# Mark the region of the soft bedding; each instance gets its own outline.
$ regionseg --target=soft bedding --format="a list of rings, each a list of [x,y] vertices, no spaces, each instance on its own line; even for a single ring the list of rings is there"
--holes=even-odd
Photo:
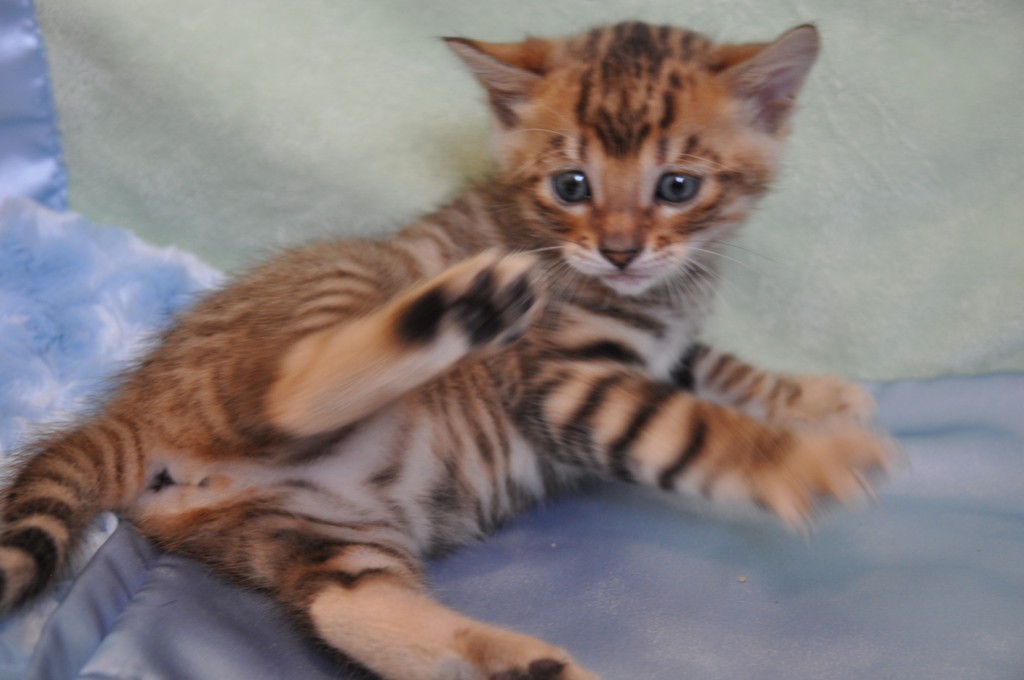
[[[827,518],[807,542],[760,517],[719,517],[719,511],[623,486],[607,485],[530,513],[483,543],[430,566],[432,584],[443,601],[466,613],[535,634],[567,647],[607,680],[729,680],[903,678],[1020,680],[1024,672],[1024,373],[873,384],[882,425],[891,429],[905,448],[910,467],[884,487],[878,506]],[[199,292],[219,283],[220,275],[187,252],[151,246],[124,230],[98,226],[65,212],[66,185],[40,36],[28,0],[0,1],[0,471],[9,466],[13,450],[42,423],[65,420],[90,407],[114,373]],[[72,575],[38,605],[0,622],[0,679],[58,680],[346,678],[340,664],[301,639],[262,595],[229,587],[191,560],[158,552],[130,528],[107,515],[100,520]],[[104,33],[93,31],[81,41],[99,45]]]

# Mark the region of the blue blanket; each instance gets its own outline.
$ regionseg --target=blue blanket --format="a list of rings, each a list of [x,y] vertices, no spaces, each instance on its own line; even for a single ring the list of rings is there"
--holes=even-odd
[[[808,543],[761,517],[723,518],[718,511],[639,489],[610,485],[526,515],[484,544],[468,548],[429,570],[439,598],[461,611],[561,643],[606,680],[744,679],[977,678],[1019,680],[1024,674],[1024,379],[1020,373],[874,385],[883,425],[893,430],[908,452],[912,468],[886,486],[879,507],[829,518]],[[0,677],[44,680],[159,678],[182,680],[277,678],[345,678],[345,672],[294,632],[265,597],[230,587],[191,560],[157,552],[126,525],[120,525],[76,577],[35,608],[0,624]],[[185,253],[147,246],[131,235],[16,201],[0,205],[0,440],[8,451],[35,422],[64,417],[85,406],[110,374],[197,291],[218,282],[217,274]]]
[[[191,255],[172,248],[153,248],[125,230],[96,226],[75,215],[54,212],[22,197],[0,200],[0,478],[18,445],[41,425],[69,420],[95,404],[110,376],[137,355],[153,332],[168,324],[174,312],[192,301],[196,293],[218,284],[221,275]],[[23,667],[40,628],[61,595],[61,591],[15,619],[0,622],[0,678],[16,677],[15,671]],[[109,516],[102,519],[79,560],[83,562],[116,523]]]

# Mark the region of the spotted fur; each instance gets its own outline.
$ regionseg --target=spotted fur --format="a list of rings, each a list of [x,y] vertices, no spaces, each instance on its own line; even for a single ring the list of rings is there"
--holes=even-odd
[[[314,636],[388,679],[580,680],[594,677],[563,652],[540,641],[468,619],[433,602],[423,589],[422,560],[476,540],[525,509],[586,476],[604,476],[675,492],[757,504],[802,528],[821,498],[849,501],[866,491],[866,474],[889,465],[892,454],[885,440],[864,426],[872,413],[868,395],[837,378],[776,376],[699,343],[697,336],[713,292],[719,247],[734,233],[774,177],[795,99],[818,50],[816,30],[803,25],[766,44],[720,45],[688,30],[626,22],[570,38],[502,44],[451,38],[448,43],[485,88],[494,118],[498,173],[388,240],[321,243],[283,254],[196,305],[123,380],[97,417],[33,444],[4,496],[0,548],[0,604],[9,610],[43,590],[68,561],[92,515],[117,509],[160,546],[201,560],[235,583],[269,592]],[[585,177],[589,191],[568,202],[551,180],[567,171]],[[665,177],[700,189],[684,201],[667,200],[658,187]]]

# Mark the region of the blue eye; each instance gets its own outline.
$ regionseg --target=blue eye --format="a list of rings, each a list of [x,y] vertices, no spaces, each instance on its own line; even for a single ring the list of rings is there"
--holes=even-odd
[[[659,178],[656,190],[656,198],[669,203],[682,203],[693,199],[697,194],[701,185],[701,178],[679,173],[666,173]]]
[[[569,171],[554,176],[552,179],[552,186],[557,196],[562,200],[568,203],[578,203],[591,199],[591,194],[589,184],[585,175],[579,171]]]

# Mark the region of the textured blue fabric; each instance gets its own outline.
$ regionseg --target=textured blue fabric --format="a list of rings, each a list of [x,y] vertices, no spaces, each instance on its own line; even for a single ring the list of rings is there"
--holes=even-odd
[[[808,543],[764,519],[718,517],[718,511],[688,505],[646,490],[613,485],[555,503],[520,519],[488,541],[431,566],[430,573],[438,598],[461,611],[549,639],[566,647],[606,680],[769,680],[895,678],[1018,680],[1024,676],[1024,455],[1024,374],[885,384],[876,388],[883,424],[892,429],[906,449],[912,467],[885,487],[879,507],[827,519]],[[227,586],[191,560],[155,552],[125,524],[100,550],[51,619],[27,677],[45,680],[159,678],[178,680],[347,677],[334,661],[301,640],[265,597]]]
[[[25,199],[0,200],[0,456],[11,449],[28,424],[68,416],[81,407],[84,399],[93,398],[107,376],[142,348],[146,335],[166,324],[176,310],[193,300],[196,293],[220,281],[219,274],[190,255],[171,248],[159,249],[144,243],[126,230],[96,226],[76,215],[55,213]]]
[[[34,3],[30,0],[4,0],[0,5],[0,199],[6,196],[24,196],[33,198],[53,209],[62,210],[67,208],[66,172],[64,168],[45,51],[35,15]]]

